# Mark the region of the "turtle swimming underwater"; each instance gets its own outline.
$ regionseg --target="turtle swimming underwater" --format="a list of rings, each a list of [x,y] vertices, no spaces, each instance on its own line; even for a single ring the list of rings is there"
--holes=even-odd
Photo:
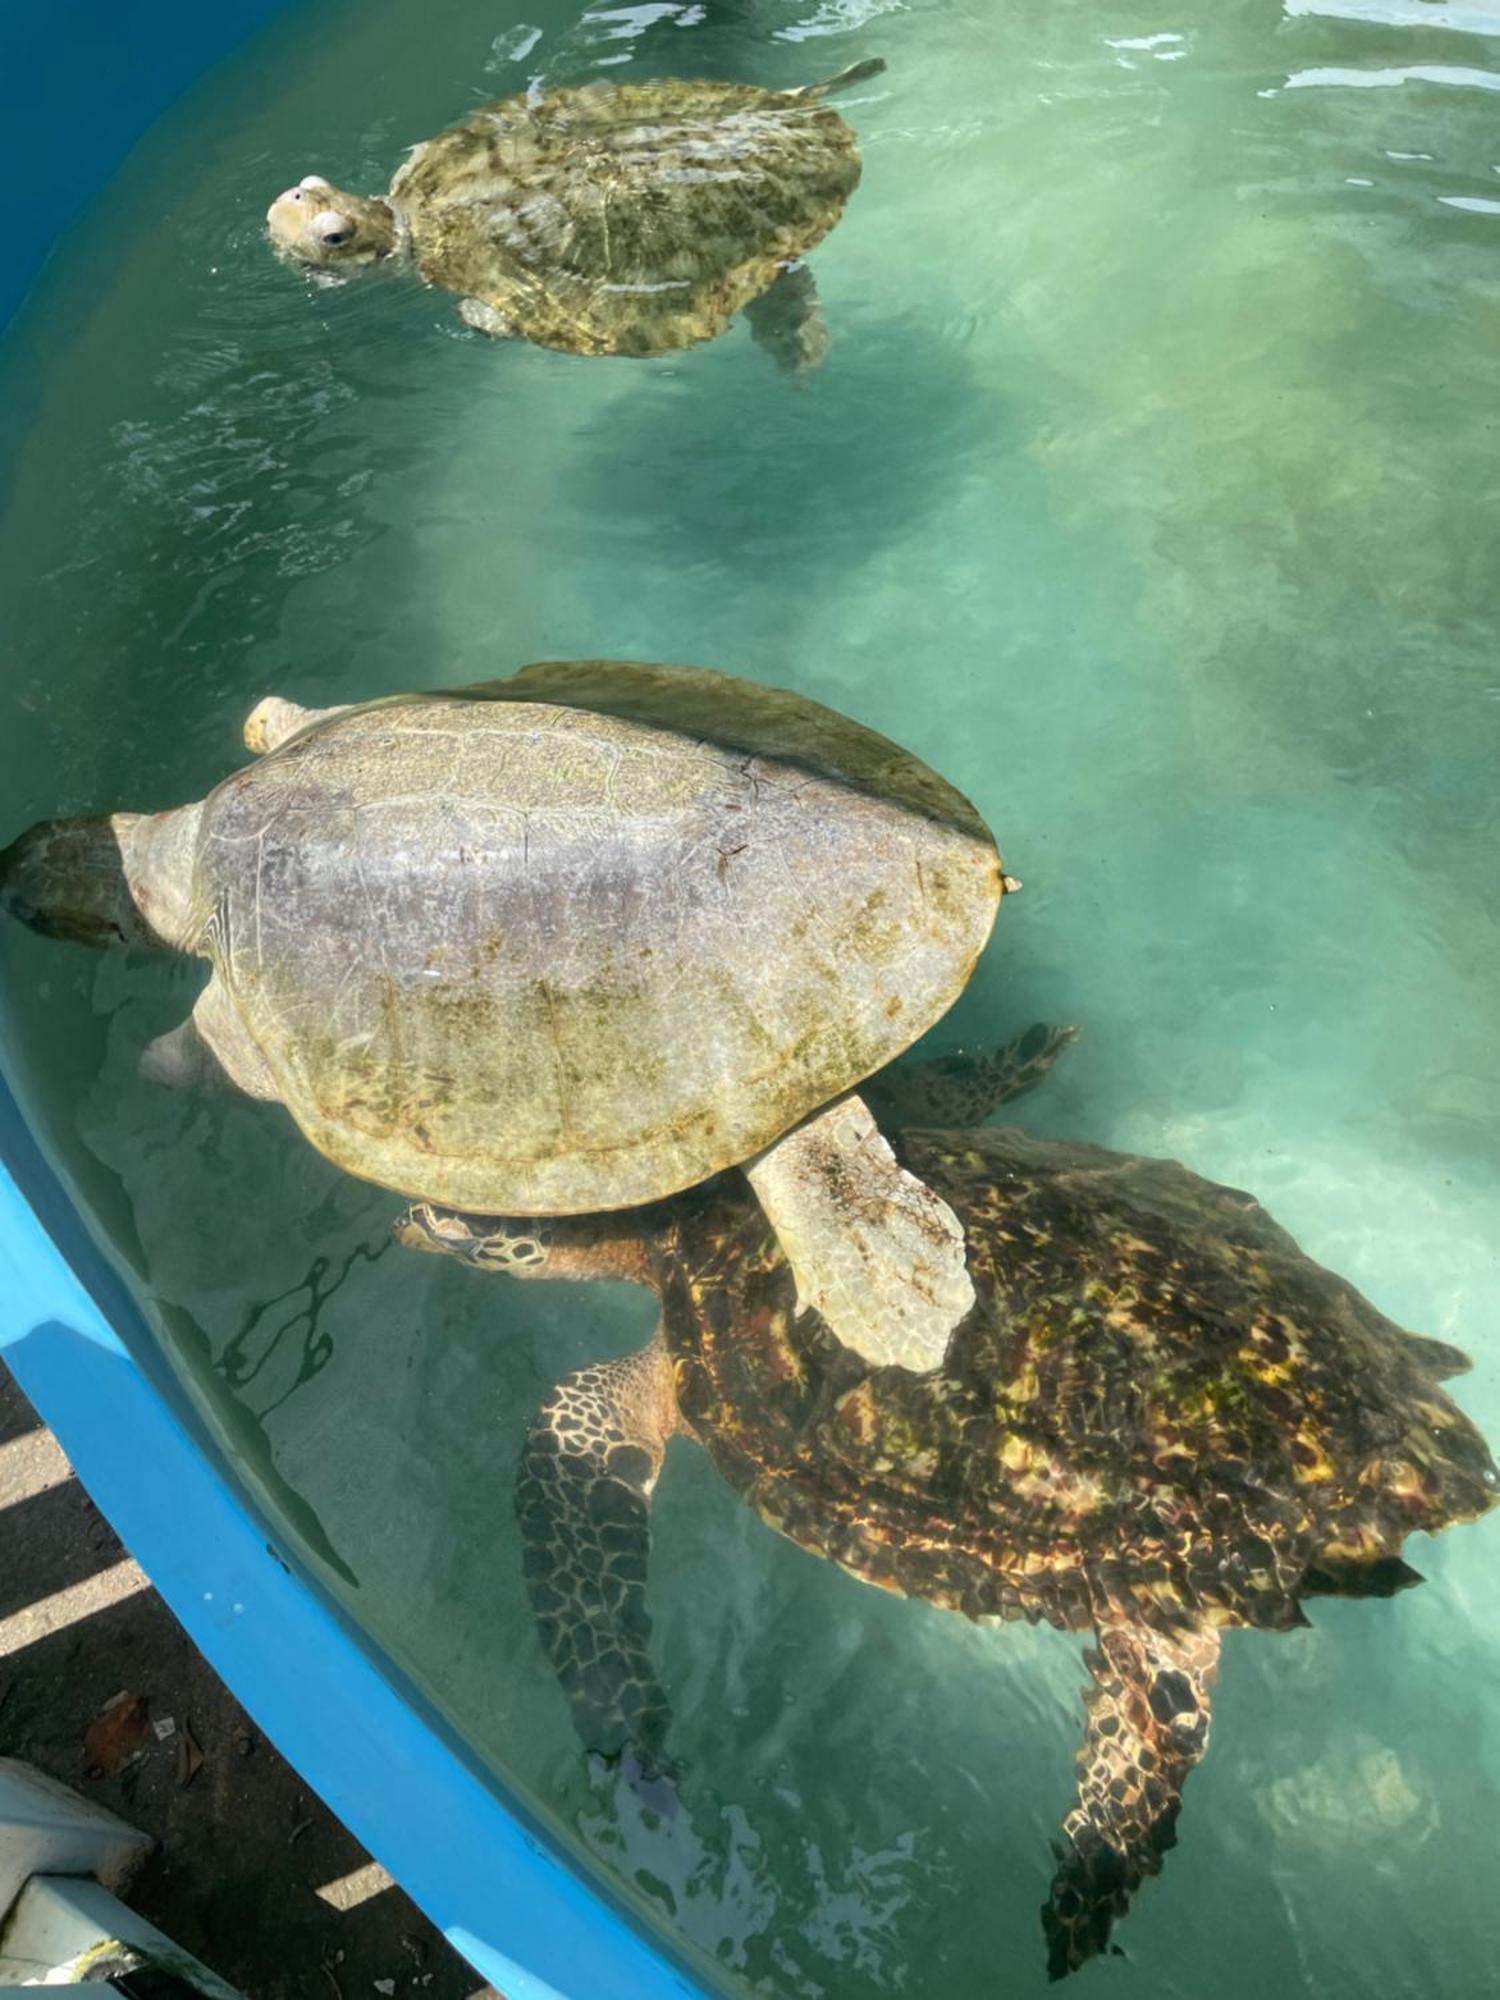
[[[1209,1742],[1209,1692],[1224,1626],[1295,1627],[1312,1595],[1384,1596],[1420,1579],[1400,1559],[1405,1536],[1481,1515],[1495,1500],[1496,1470],[1479,1434],[1437,1383],[1468,1364],[1456,1349],[1399,1330],[1343,1280],[1312,1262],[1251,1196],[1210,1183],[1177,1164],[993,1128],[898,1133],[899,1156],[962,1217],[977,1300],[939,1369],[923,1376],[865,1366],[796,1304],[796,1285],[773,1236],[740,1185],[726,1179],[637,1215],[510,1223],[418,1207],[397,1228],[402,1241],[520,1276],[637,1280],[660,1295],[661,1323],[641,1353],[566,1376],[533,1421],[515,1491],[526,1580],[541,1639],[586,1744],[660,1772],[670,1712],[650,1659],[646,1592],[649,1499],[671,1437],[691,1437],[769,1526],[866,1581],[981,1619],[1023,1619],[1096,1634],[1076,1790],[1043,1920],[1053,1978],[1101,1952],[1131,1895],[1174,1842],[1182,1785]]]
[[[147,1069],[163,1081],[196,1081],[209,1066],[252,1095],[283,1103],[312,1144],[345,1170],[414,1198],[494,1213],[582,1214],[651,1201],[743,1164],[798,1274],[804,1297],[872,1358],[931,1366],[972,1300],[957,1218],[896,1163],[854,1087],[895,1058],[944,1013],[966,984],[1007,887],[991,835],[969,802],[913,756],[817,702],[705,670],[577,661],[539,665],[479,688],[314,712],[271,698],[250,717],[245,740],[265,755],[183,809],[42,824],[0,854],[0,902],[39,929],[96,942],[122,937],[202,955],[214,969],[189,1022],[146,1052]]]
[[[350,196],[313,174],[279,196],[267,211],[269,235],[279,254],[330,278],[377,267],[412,269],[426,284],[458,294],[464,321],[485,333],[577,354],[657,355],[716,337],[742,309],[756,338],[787,368],[804,369],[822,358],[827,335],[811,274],[799,260],[835,225],[860,176],[853,132],[823,99],[884,70],[875,58],[826,81],[784,92],[737,84],[670,80],[540,89],[485,106],[411,153],[383,199]]]

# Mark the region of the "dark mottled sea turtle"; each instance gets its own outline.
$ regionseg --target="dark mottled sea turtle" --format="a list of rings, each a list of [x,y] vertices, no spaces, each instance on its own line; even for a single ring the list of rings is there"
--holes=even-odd
[[[281,194],[268,210],[269,235],[279,253],[331,278],[375,267],[411,269],[428,284],[459,295],[461,317],[485,333],[579,354],[656,355],[715,337],[744,309],[755,337],[787,367],[804,368],[820,359],[827,339],[811,275],[799,260],[834,226],[860,177],[854,134],[824,100],[831,92],[878,75],[884,63],[870,59],[823,83],[783,92],[736,84],[668,80],[533,90],[477,110],[453,128],[413,150],[384,198],[358,198],[313,175]]]
[[[1468,1364],[1455,1349],[1399,1330],[1343,1280],[1313,1263],[1249,1195],[1212,1184],[1176,1164],[998,1128],[901,1133],[900,1157],[962,1217],[977,1300],[937,1372],[869,1369],[797,1306],[794,1280],[770,1230],[739,1184],[727,1179],[637,1216],[507,1223],[418,1208],[397,1229],[403,1241],[521,1276],[638,1280],[661,1297],[661,1325],[644,1351],[567,1376],[533,1422],[516,1492],[526,1578],[541,1637],[586,1743],[659,1769],[669,1710],[647,1649],[648,1501],[672,1436],[692,1438],[768,1525],[860,1578],[979,1619],[1025,1619],[1096,1635],[1075,1800],[1043,1920],[1054,1978],[1101,1950],[1131,1894],[1173,1843],[1183,1782],[1209,1741],[1209,1691],[1226,1625],[1281,1630],[1303,1623],[1302,1600],[1322,1593],[1383,1597],[1419,1579],[1400,1557],[1405,1537],[1482,1514],[1495,1500],[1496,1471],[1481,1437],[1437,1383]]]
[[[811,1303],[872,1358],[931,1366],[973,1298],[956,1217],[896,1163],[854,1087],[894,1059],[944,1013],[965,986],[1007,886],[991,836],[968,800],[899,747],[813,701],[704,670],[576,661],[533,666],[502,683],[313,713],[273,698],[251,716],[246,741],[267,755],[180,810],[41,825],[0,855],[0,901],[39,928],[97,942],[123,936],[199,954],[214,968],[189,1022],[147,1053],[150,1071],[165,1081],[196,1080],[209,1062],[250,1095],[282,1102],[317,1149],[349,1172],[413,1197],[491,1213],[570,1214],[640,1204],[744,1164]]]

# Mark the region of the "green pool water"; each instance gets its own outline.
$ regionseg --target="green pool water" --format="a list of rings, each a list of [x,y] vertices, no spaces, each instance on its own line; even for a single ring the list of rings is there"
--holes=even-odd
[[[977,799],[1027,888],[934,1047],[1047,1019],[1081,1024],[1079,1049],[1018,1115],[1039,1129],[1172,1156],[1244,1187],[1396,1318],[1474,1353],[1458,1399],[1500,1440],[1500,812],[1500,13],[1452,0],[978,6],[967,0],[728,0],[612,7],[338,0],[294,9],[161,122],[61,249],[0,355],[3,836],[40,815],[195,797],[238,761],[242,714],[267,690],[319,704],[500,675],[532,658],[607,654],[702,662],[806,690],[913,747]],[[529,1626],[508,1489],[529,1414],[560,1373],[644,1338],[650,1303],[629,1291],[513,1288],[385,1246],[395,1200],[338,1178],[267,1107],[158,1092],[135,1074],[140,1047],[187,1012],[202,974],[191,966],[99,957],[2,930],[5,1060],[25,1107],[139,1285],[164,1345],[262,1501],[334,1592],[474,1747],[725,1994],[1035,1996],[1046,1984],[1038,1919],[1080,1726],[1081,1645],[1049,1631],[985,1630],[867,1589],[772,1537],[682,1445],[658,1489],[652,1606],[684,1783],[669,1823],[580,1753]],[[393,283],[317,291],[270,260],[260,222],[270,197],[309,170],[376,192],[405,149],[489,95],[590,77],[701,74],[792,85],[879,53],[890,70],[846,102],[867,162],[861,191],[814,261],[835,344],[814,378],[783,379],[746,334],[648,364],[494,347],[461,328],[447,299]],[[1500,1956],[1493,1803],[1500,1783],[1500,1520],[1408,1550],[1430,1582],[1393,1603],[1314,1603],[1308,1632],[1228,1636],[1209,1756],[1188,1787],[1177,1847],[1088,1984],[1144,1996],[1490,1996]]]

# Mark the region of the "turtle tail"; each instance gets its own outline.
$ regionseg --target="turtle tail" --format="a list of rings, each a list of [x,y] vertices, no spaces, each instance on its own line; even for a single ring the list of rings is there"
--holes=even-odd
[[[819,100],[882,74],[887,66],[883,58],[870,58],[854,64],[828,79],[785,93],[791,100],[801,102]]]

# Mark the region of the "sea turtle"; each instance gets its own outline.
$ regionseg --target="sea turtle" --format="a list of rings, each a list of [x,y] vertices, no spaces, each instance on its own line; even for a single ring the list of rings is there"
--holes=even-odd
[[[264,755],[195,804],[163,813],[42,824],[0,854],[0,901],[39,928],[97,942],[122,936],[199,954],[214,967],[190,1021],[147,1051],[146,1068],[163,1081],[197,1081],[210,1066],[254,1096],[283,1102],[310,1142],[342,1168],[408,1196],[490,1213],[575,1214],[651,1201],[743,1163],[812,1304],[871,1358],[931,1366],[972,1299],[957,1218],[897,1164],[854,1087],[897,1056],[946,1011],[966,983],[1008,887],[991,835],[969,802],[916,758],[817,702],[706,670],[596,661],[537,664],[500,683],[314,712],[271,697],[251,714],[245,741]]]
[[[899,1156],[963,1218],[977,1302],[936,1372],[869,1368],[798,1307],[794,1279],[761,1213],[730,1178],[631,1216],[507,1222],[418,1207],[397,1228],[402,1241],[520,1277],[635,1280],[659,1294],[661,1322],[642,1352],[565,1376],[532,1423],[515,1490],[525,1576],[541,1639],[586,1743],[607,1754],[629,1753],[650,1786],[672,1781],[663,1760],[669,1706],[650,1659],[646,1594],[649,1501],[671,1437],[691,1438],[769,1526],[862,1579],[980,1620],[1023,1619],[1096,1635],[1077,1783],[1043,1920],[1054,1978],[1101,1951],[1133,1892],[1174,1842],[1182,1783],[1208,1744],[1209,1691],[1226,1625],[1282,1630],[1305,1623],[1302,1600],[1322,1593],[1382,1597],[1419,1580],[1400,1558],[1405,1536],[1481,1515],[1495,1500],[1496,1470],[1478,1432],[1437,1384],[1468,1364],[1454,1348],[1403,1332],[1343,1280],[1312,1262],[1250,1195],[1211,1183],[1178,1164],[995,1128],[897,1133]]]
[[[271,242],[279,254],[331,279],[376,267],[413,269],[424,282],[458,295],[463,320],[484,333],[578,354],[657,355],[715,337],[744,309],[754,336],[787,368],[802,369],[821,360],[827,337],[811,274],[800,260],[836,223],[861,174],[854,134],[824,101],[831,93],[880,74],[885,64],[872,58],[820,83],[782,92],[743,84],[665,80],[532,90],[481,108],[411,153],[383,199],[349,195],[314,174],[280,194],[266,213]]]

